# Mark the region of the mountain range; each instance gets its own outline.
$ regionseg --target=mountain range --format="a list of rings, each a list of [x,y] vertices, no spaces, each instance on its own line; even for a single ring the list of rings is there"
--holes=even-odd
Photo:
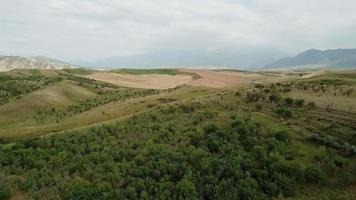
[[[252,49],[245,51],[239,51],[231,50],[209,51],[167,51],[137,54],[129,56],[124,56],[112,57],[104,59],[76,62],[75,65],[55,59],[42,56],[31,57],[11,56],[0,56],[0,71],[5,71],[18,68],[31,69],[56,69],[71,68],[77,66],[103,68],[115,68],[132,67],[136,68],[163,67],[179,67],[228,68],[251,69],[295,69],[338,68],[343,69],[356,68],[356,49],[333,49],[325,50],[311,49],[301,53],[293,57],[287,57],[277,60],[277,58],[284,54],[275,50],[268,51],[265,49]]]
[[[351,68],[356,68],[356,49],[335,49],[323,50],[325,51],[315,49],[311,49],[294,56],[296,57],[291,57],[283,58],[267,65],[263,68],[283,69],[282,68],[286,69],[305,68],[340,68],[344,69]]]
[[[13,56],[1,56],[0,54],[0,71],[6,71],[14,69],[55,69],[72,68],[73,66],[74,65],[58,60],[42,56],[29,57]]]
[[[247,69],[253,66],[263,66],[267,63],[272,62],[288,54],[282,52],[275,49],[262,47],[258,48],[251,48],[242,49],[236,48],[230,48],[214,50],[163,50],[137,54],[126,56],[116,56],[100,59],[79,61],[74,63],[81,66],[112,68],[127,68],[131,67],[136,68],[169,67],[185,67],[200,68],[198,67],[207,68],[232,68]]]

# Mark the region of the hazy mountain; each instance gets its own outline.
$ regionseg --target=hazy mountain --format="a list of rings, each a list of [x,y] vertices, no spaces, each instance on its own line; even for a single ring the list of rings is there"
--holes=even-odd
[[[356,49],[339,49],[323,50],[325,51],[315,49],[311,49],[292,57],[284,58],[270,64],[266,65],[267,68],[301,68],[305,67],[306,68],[314,67],[319,68],[330,68],[334,67],[341,68],[351,68],[356,67]]]
[[[11,56],[0,56],[0,71],[7,71],[13,69],[58,69],[69,68],[73,67],[71,64],[61,61],[54,59],[41,56],[31,57]]]
[[[226,67],[247,68],[259,66],[262,66],[279,58],[287,55],[277,50],[262,48],[252,48],[250,49],[221,49],[213,51],[195,50],[174,50],[160,51],[138,54],[127,56],[119,56],[102,59],[72,62],[82,66],[99,67],[111,68],[126,67],[146,68],[151,67]]]

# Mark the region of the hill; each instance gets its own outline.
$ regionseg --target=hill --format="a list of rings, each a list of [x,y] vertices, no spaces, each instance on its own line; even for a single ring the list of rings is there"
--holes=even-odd
[[[310,72],[259,72],[254,74],[265,76],[257,81],[248,79],[248,84],[225,87],[214,87],[192,84],[166,89],[153,89],[131,88],[85,77],[100,72],[93,70],[76,68],[61,70],[18,69],[0,73],[0,199],[274,199],[278,200],[331,199],[355,199],[356,171],[356,116],[355,107],[356,71]],[[198,73],[196,81],[213,80],[229,73],[239,73],[249,78],[254,72],[219,71],[178,69],[174,70],[128,70],[107,72],[120,75],[150,76],[186,73]]]
[[[325,51],[315,49],[311,49],[292,57],[284,58],[270,64],[266,65],[266,68],[330,68],[334,67],[341,68],[352,68],[356,67],[356,49],[337,49],[323,50]]]
[[[71,64],[58,60],[41,56],[31,57],[11,56],[0,56],[0,71],[6,71],[14,69],[59,69],[70,68],[74,67]]]

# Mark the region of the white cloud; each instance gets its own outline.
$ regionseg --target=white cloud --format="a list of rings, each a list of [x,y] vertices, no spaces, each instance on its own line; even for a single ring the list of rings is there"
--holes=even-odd
[[[40,54],[65,59],[75,59],[96,58],[169,49],[186,49],[209,50],[225,48],[244,48],[250,46],[268,46],[290,52],[294,52],[310,48],[356,47],[355,39],[356,31],[356,0],[301,0],[297,1],[283,0],[252,0],[248,1],[238,0],[132,0],[128,1],[108,0],[2,0],[0,4],[0,38],[1,50],[16,54],[35,55]]]

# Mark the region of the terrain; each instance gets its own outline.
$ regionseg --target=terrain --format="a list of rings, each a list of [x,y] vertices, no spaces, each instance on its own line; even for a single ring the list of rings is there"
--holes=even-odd
[[[294,71],[268,71],[256,72],[232,70],[180,69],[137,69],[93,70],[81,68],[55,70],[17,69],[0,73],[0,199],[318,199],[356,199],[356,94],[356,70]]]

